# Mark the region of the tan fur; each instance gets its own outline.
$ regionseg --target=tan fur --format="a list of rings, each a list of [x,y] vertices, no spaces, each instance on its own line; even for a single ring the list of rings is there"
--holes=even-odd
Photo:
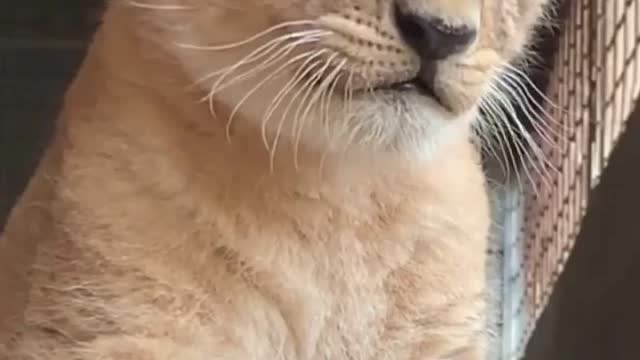
[[[239,41],[283,21],[309,19],[331,34],[292,52],[287,59],[308,49],[331,48],[350,66],[351,82],[345,77],[337,88],[378,86],[412,77],[417,72],[415,57],[399,39],[386,12],[388,0],[169,0],[144,3],[113,2],[67,98],[55,138],[22,200],[13,211],[0,243],[0,360],[53,360],[370,359],[478,360],[485,358],[485,256],[489,218],[485,187],[477,153],[470,140],[470,128],[479,98],[498,67],[519,54],[543,1],[491,0],[404,0],[415,11],[436,13],[451,22],[478,22],[480,38],[470,51],[440,64],[436,81],[449,111],[418,95],[335,93],[319,112],[304,113],[304,125],[291,123],[279,109],[268,123],[262,118],[273,97],[293,76],[288,69],[236,108],[237,102],[270,73],[266,70],[211,97],[213,117],[207,102],[198,102],[218,78],[189,87],[204,74],[233,64],[266,41],[262,39],[223,51],[205,50],[204,45]]]

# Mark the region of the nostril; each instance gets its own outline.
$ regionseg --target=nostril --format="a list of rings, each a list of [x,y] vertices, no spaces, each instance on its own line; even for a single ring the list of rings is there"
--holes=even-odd
[[[454,26],[446,24],[442,19],[431,17],[420,16],[404,10],[396,3],[394,14],[396,25],[400,34],[406,43],[425,61],[435,61],[444,59],[457,53],[463,52],[474,40],[477,32],[473,29],[465,26]]]
[[[421,22],[420,18],[412,15],[403,13],[399,8],[396,8],[395,14],[396,24],[400,33],[404,39],[410,46],[414,47],[420,43],[425,36],[425,30]]]

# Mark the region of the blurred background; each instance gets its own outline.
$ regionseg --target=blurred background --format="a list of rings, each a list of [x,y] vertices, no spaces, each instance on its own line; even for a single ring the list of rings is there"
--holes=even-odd
[[[541,126],[547,127],[552,139],[537,142],[549,164],[523,162],[520,173],[531,173],[531,181],[525,186],[497,180],[493,193],[499,234],[492,249],[494,270],[501,274],[498,324],[500,335],[494,360],[639,360],[640,354],[638,343],[640,319],[640,111],[636,105],[640,87],[640,55],[637,50],[640,39],[640,0],[563,0],[554,8],[557,25],[552,31],[540,29],[532,61],[518,65],[531,81],[525,80],[528,104],[511,104],[523,118],[532,120],[524,124],[534,138]],[[46,145],[63,98],[64,90],[73,76],[100,19],[103,3],[97,0],[4,0],[0,16],[0,229],[14,203],[21,193]],[[535,166],[548,166],[557,169],[542,176]],[[518,138],[508,141],[517,150]],[[488,168],[495,169],[489,157]]]
[[[65,87],[82,59],[86,46],[98,22],[103,2],[99,0],[66,0],[60,1],[38,0],[3,0],[0,15],[0,228],[16,196],[22,191],[26,179],[33,169],[47,140],[62,99]]]

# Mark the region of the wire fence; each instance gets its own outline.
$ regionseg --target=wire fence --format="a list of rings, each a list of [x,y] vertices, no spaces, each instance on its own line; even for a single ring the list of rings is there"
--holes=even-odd
[[[549,179],[540,176],[525,193],[519,225],[519,241],[522,245],[520,251],[514,251],[512,255],[521,258],[517,269],[512,272],[512,295],[517,297],[517,303],[512,309],[512,318],[520,321],[519,332],[512,340],[516,342],[515,350],[507,359],[519,359],[539,317],[542,313],[572,251],[589,201],[590,190],[597,186],[602,171],[606,168],[609,156],[625,126],[640,92],[640,54],[638,50],[640,43],[640,0],[565,0],[565,15],[555,56],[553,70],[546,93],[549,99],[544,106],[551,120],[546,125],[550,137],[538,139],[554,171],[549,171]],[[522,286],[518,287],[518,276]]]

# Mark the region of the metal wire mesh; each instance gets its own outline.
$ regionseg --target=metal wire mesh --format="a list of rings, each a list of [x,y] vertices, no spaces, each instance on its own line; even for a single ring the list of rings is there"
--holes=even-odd
[[[640,40],[640,0],[566,0],[566,12],[547,95],[550,100],[545,106],[551,120],[548,127],[549,139],[539,139],[547,158],[556,170],[549,173],[548,181],[541,175],[526,193],[519,237],[524,245],[519,271],[524,283],[523,296],[519,298],[517,309],[525,323],[518,340],[522,351],[546,304],[573,248],[589,199],[590,190],[598,184],[599,178],[634,106],[639,94]],[[517,358],[521,352],[512,355]]]

